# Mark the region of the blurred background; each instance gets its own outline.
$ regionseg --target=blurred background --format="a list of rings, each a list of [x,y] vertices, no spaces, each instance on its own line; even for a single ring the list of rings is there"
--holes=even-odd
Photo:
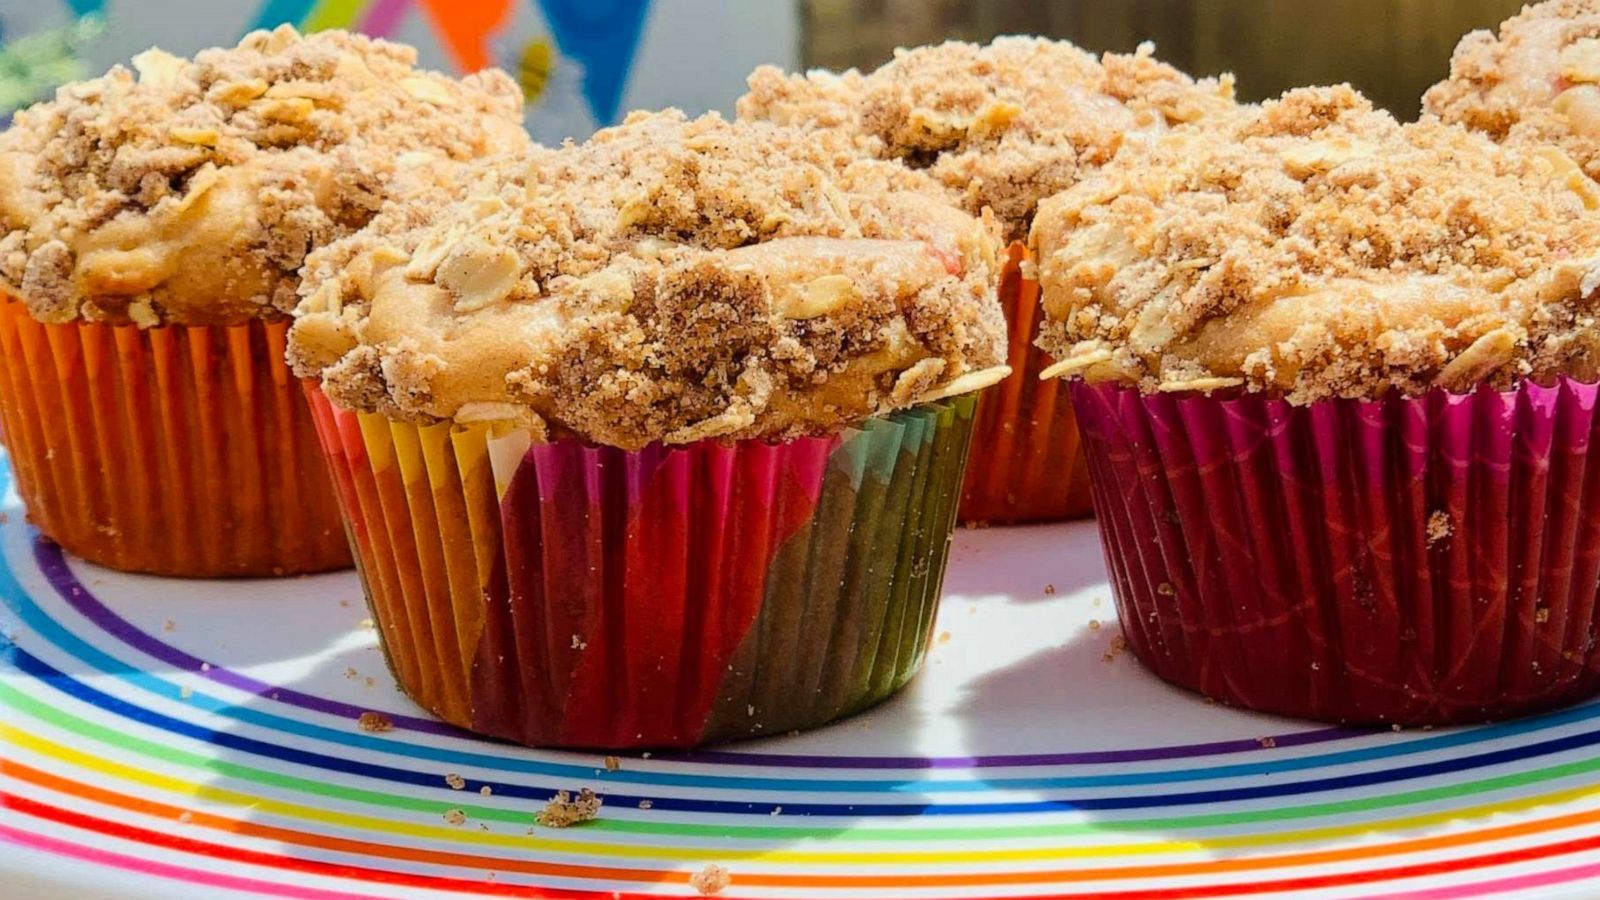
[[[749,69],[764,61],[788,67],[871,68],[889,58],[894,48],[954,38],[981,41],[1003,33],[1033,33],[1068,38],[1091,50],[1130,50],[1141,40],[1154,40],[1163,58],[1198,75],[1234,71],[1245,99],[1260,99],[1300,84],[1350,81],[1402,117],[1413,117],[1424,87],[1446,74],[1450,51],[1463,32],[1492,26],[1521,7],[1521,0],[0,0],[0,116],[43,97],[59,82],[95,74],[152,44],[180,54],[234,41],[247,30],[289,22],[303,29],[351,28],[416,44],[428,65],[461,72],[497,64],[517,75],[529,97],[529,128],[542,142],[582,136],[633,109],[677,105],[691,112],[731,108]]]

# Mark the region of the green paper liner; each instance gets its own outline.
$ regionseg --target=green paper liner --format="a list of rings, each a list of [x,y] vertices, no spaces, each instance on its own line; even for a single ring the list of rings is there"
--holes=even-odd
[[[834,437],[647,447],[637,453],[567,441],[528,446],[525,435],[494,437],[484,426],[419,426],[340,410],[307,385],[385,651],[401,686],[424,707],[459,727],[531,745],[594,748],[680,747],[814,727],[881,702],[909,681],[925,658],[945,568],[976,403],[969,397],[898,412]]]

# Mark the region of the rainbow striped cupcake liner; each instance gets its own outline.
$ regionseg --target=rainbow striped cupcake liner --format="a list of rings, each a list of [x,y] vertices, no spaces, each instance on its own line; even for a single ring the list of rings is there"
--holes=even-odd
[[[1128,645],[1147,666],[1171,683],[1250,709],[1346,723],[1443,724],[1499,719],[1577,701],[1600,692],[1600,608],[1600,454],[1590,454],[1600,435],[1596,386],[1563,379],[1553,385],[1372,401],[1332,400],[1301,406],[1263,397],[1144,396],[1123,386],[1074,384],[1071,391],[1085,434],[1105,555]]]
[[[595,748],[680,747],[814,727],[879,703],[907,683],[923,662],[942,584],[975,406],[970,397],[899,412],[835,437],[658,446],[633,453],[571,441],[529,445],[525,434],[495,436],[486,426],[414,425],[336,409],[314,385],[306,386],[332,466],[364,584],[390,666],[406,693],[445,721],[473,731],[534,746]]]
[[[1087,467],[1067,387],[1058,379],[1040,380],[1040,373],[1054,361],[1034,344],[1041,315],[1039,282],[1023,276],[1024,264],[1030,254],[1020,242],[1010,246],[997,292],[1008,326],[1010,376],[982,393],[978,404],[970,463],[963,487],[960,517],[962,521],[1000,524],[1068,519],[1088,516],[1092,510]]]

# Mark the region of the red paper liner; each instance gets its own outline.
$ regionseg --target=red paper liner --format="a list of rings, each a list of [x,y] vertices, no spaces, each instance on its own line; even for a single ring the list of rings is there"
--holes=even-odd
[[[1034,345],[1041,314],[1039,282],[1023,277],[1022,264],[1030,255],[1020,242],[1010,246],[998,293],[1009,327],[1009,363],[1014,373],[982,394],[979,402],[971,455],[960,508],[962,522],[1015,523],[1084,517],[1092,513],[1088,471],[1067,389],[1057,378],[1041,382],[1039,374],[1054,361]]]
[[[1600,692],[1596,596],[1600,586],[1600,456],[1590,459],[1597,436],[1596,387],[1564,379],[1555,385],[1366,402],[1333,400],[1300,407],[1255,395],[1238,398],[1147,396],[1119,386],[1074,384],[1072,390],[1086,439],[1104,550],[1129,647],[1163,679],[1228,703],[1258,710],[1347,723],[1446,724],[1502,718],[1573,702]]]
[[[269,576],[324,571],[349,566],[351,557],[309,411],[283,359],[287,323],[254,323],[232,327],[167,327],[150,329],[85,323],[46,325],[31,319],[23,302],[0,298],[0,413],[18,489],[39,532],[85,560],[121,570],[187,577]]]
[[[531,745],[597,748],[677,747],[813,727],[879,702],[904,685],[922,664],[940,592],[972,419],[970,397],[899,413],[838,437],[651,447],[632,453],[570,441],[525,447],[473,426],[417,426],[337,409],[313,386],[307,386],[357,550],[358,565],[390,664],[400,684],[418,703],[462,728]]]

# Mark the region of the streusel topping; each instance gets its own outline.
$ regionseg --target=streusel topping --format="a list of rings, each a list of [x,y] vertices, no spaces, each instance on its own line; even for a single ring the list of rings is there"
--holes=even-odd
[[[985,46],[957,42],[896,52],[895,59],[869,74],[817,72],[790,76],[768,65],[750,75],[749,92],[737,105],[740,117],[848,131],[856,136],[863,152],[927,169],[974,213],[987,205],[1000,217],[1009,238],[1023,238],[1038,201],[1071,186],[1085,173],[1109,161],[1130,134],[1150,133],[1234,108],[1232,77],[1196,81],[1154,58],[1149,44],[1132,55],[1106,54],[1098,59],[1069,43],[1028,37],[1002,37]]]
[[[1453,389],[1565,374],[1593,378],[1600,341],[1595,290],[1600,286],[1600,217],[1592,211],[1600,194],[1558,148],[1523,153],[1497,145],[1475,132],[1434,120],[1402,126],[1347,86],[1295,90],[1213,131],[1176,131],[1043,204],[1034,228],[1047,320],[1038,343],[1060,361],[1047,373],[1135,383],[1148,392],[1238,388],[1278,392],[1297,403],[1332,397],[1377,397],[1393,389],[1413,395],[1437,385]]]
[[[247,35],[236,48],[205,50],[190,61],[153,49],[97,79],[63,86],[53,100],[23,111],[0,139],[0,279],[42,321],[92,320],[140,324],[228,324],[288,314],[297,300],[298,272],[308,251],[361,227],[375,214],[396,167],[428,157],[460,161],[525,149],[520,91],[505,73],[489,71],[458,80],[414,68],[414,49],[339,31],[302,36],[288,26]]]
[[[404,420],[513,423],[541,438],[566,435],[630,449],[651,443],[831,432],[873,415],[993,381],[1004,375],[1005,330],[994,292],[997,244],[993,228],[961,211],[925,175],[861,156],[839,138],[763,123],[731,124],[714,115],[692,120],[670,111],[638,114],[582,144],[535,152],[515,165],[486,166],[464,200],[442,203],[425,186],[356,235],[311,255],[289,353],[300,374],[319,377],[335,403]]]
[[[1429,90],[1424,99],[1425,111],[1484,132],[1505,143],[1532,146],[1556,143],[1593,178],[1600,179],[1600,0],[1553,0],[1529,6],[1501,25],[1498,34],[1485,30],[1471,32],[1461,40],[1452,58],[1450,77]]]

